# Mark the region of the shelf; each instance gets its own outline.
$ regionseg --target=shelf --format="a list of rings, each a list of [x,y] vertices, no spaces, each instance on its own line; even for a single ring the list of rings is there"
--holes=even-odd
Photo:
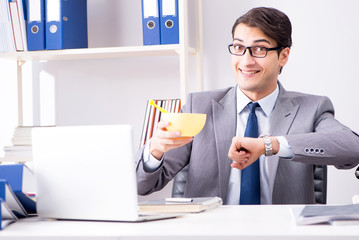
[[[73,49],[56,50],[36,51],[19,52],[7,53],[0,53],[0,58],[5,59],[12,60],[27,61],[70,60],[95,59],[104,59],[115,58],[134,57],[157,56],[165,56],[178,55],[181,47],[177,44],[172,45],[162,45],[140,46],[118,47],[95,48]],[[196,53],[195,49],[190,48],[188,53],[194,54]]]

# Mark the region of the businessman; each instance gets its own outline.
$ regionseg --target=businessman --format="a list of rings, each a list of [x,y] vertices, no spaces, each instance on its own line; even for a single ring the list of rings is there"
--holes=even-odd
[[[225,204],[308,204],[315,203],[313,180],[313,165],[333,165],[339,169],[354,168],[359,162],[359,136],[334,118],[334,109],[330,100],[326,97],[286,91],[277,78],[288,60],[292,43],[291,34],[292,30],[289,18],[282,12],[276,9],[262,7],[253,9],[237,19],[232,28],[233,41],[228,47],[232,57],[232,68],[238,85],[224,89],[189,94],[186,105],[182,108],[182,112],[207,114],[207,121],[202,131],[193,138],[181,137],[180,132],[166,131],[167,122],[159,122],[157,130],[152,139],[141,149],[136,160],[137,168],[138,193],[144,195],[162,189],[184,166],[189,165],[188,175],[185,191],[185,197],[197,197],[218,196],[222,198]]]

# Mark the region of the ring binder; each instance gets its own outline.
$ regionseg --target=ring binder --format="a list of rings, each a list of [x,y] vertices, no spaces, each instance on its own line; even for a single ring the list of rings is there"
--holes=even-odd
[[[44,20],[45,22],[44,13],[44,0],[27,0],[27,21],[26,25],[27,29],[27,47],[29,51],[43,50],[46,48],[45,45],[45,27]]]
[[[159,0],[160,2],[160,21],[161,25],[160,30],[161,28],[161,44],[177,44],[179,43],[179,39],[178,6],[178,0]]]
[[[84,48],[88,48],[87,20],[87,0],[46,0],[46,34],[46,49],[50,50],[63,49]]]
[[[159,15],[158,0],[142,0],[142,12],[143,34],[143,44],[146,45],[158,45],[161,43],[160,34],[160,24]]]

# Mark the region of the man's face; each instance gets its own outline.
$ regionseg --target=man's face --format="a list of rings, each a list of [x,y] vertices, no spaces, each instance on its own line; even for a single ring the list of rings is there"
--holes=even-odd
[[[249,49],[248,48],[243,56],[232,55],[232,66],[237,83],[239,87],[251,100],[256,101],[261,99],[268,95],[275,90],[280,69],[282,67],[286,64],[289,54],[289,48],[284,48],[281,52],[279,56],[277,50],[272,51],[268,51],[267,56],[263,58],[255,58],[250,55]],[[257,46],[269,48],[278,47],[276,41],[265,35],[258,27],[249,27],[248,25],[240,23],[236,28],[234,35],[233,44],[239,44],[247,47],[252,46]]]

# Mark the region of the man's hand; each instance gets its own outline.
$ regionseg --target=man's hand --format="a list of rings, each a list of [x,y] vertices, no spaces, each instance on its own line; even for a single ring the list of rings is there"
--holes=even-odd
[[[232,138],[232,143],[229,150],[228,157],[234,161],[230,166],[241,170],[247,167],[257,160],[262,154],[265,154],[265,149],[264,140],[261,138],[237,137]],[[273,152],[275,155],[279,150],[279,142],[275,137],[271,137]]]
[[[150,152],[156,159],[160,160],[165,152],[168,152],[169,150],[177,148],[182,146],[192,141],[194,139],[191,137],[181,137],[181,133],[178,131],[167,131],[165,127],[169,126],[169,122],[162,122],[162,121],[158,123],[156,132],[155,133],[150,142]]]

